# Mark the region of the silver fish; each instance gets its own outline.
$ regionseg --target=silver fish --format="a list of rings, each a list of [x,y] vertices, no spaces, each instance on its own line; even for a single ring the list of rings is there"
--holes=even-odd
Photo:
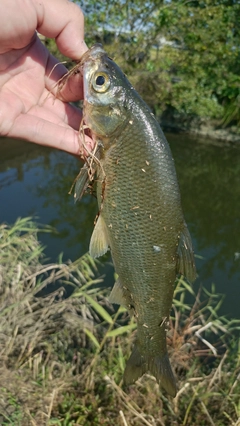
[[[124,375],[125,384],[133,383],[146,372],[150,372],[171,396],[176,396],[177,389],[167,353],[166,336],[176,277],[180,272],[190,281],[194,281],[196,273],[191,239],[182,212],[179,190],[174,163],[167,141],[158,123],[148,107],[131,85],[119,67],[107,55],[101,45],[94,45],[81,59],[81,68],[84,80],[84,122],[89,128],[98,148],[98,158],[94,161],[97,177],[97,190],[99,210],[99,216],[90,241],[90,254],[94,257],[100,257],[110,248],[113,261],[118,277],[110,296],[110,302],[124,305],[137,320],[137,337],[133,351],[127,363]]]

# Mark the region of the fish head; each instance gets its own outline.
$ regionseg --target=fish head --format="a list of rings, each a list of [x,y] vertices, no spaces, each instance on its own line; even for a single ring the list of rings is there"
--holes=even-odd
[[[84,94],[84,100],[83,115],[85,124],[87,125],[95,136],[102,138],[108,138],[124,125],[127,117],[127,93],[131,86],[126,77],[114,61],[109,58],[100,44],[96,44],[84,54],[81,61],[80,68],[83,76]]]

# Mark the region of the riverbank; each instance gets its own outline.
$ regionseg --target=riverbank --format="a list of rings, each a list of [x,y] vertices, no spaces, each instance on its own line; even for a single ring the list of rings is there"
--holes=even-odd
[[[206,137],[206,143],[210,143],[220,145],[227,145],[229,144],[240,145],[240,126],[234,126],[223,127],[221,122],[193,117],[176,113],[165,113],[157,117],[164,131],[172,132],[176,132],[187,133],[185,134],[200,136],[204,138]]]
[[[196,295],[190,286],[180,278],[177,284],[174,299],[174,304],[168,337],[168,344],[171,363],[178,381],[179,391],[175,399],[169,398],[160,388],[153,377],[146,375],[128,389],[123,388],[122,377],[126,361],[130,353],[134,335],[135,323],[129,319],[124,309],[115,312],[107,300],[108,290],[103,290],[96,263],[87,254],[75,262],[48,264],[44,262],[43,248],[36,239],[39,232],[51,232],[50,228],[42,229],[27,218],[19,220],[11,227],[0,225],[0,281],[1,285],[0,346],[0,372],[1,376],[0,395],[0,425],[39,426],[50,425],[73,426],[121,425],[176,426],[222,425],[240,426],[239,402],[240,382],[239,346],[234,334],[239,332],[239,322],[218,316],[218,310],[221,303],[221,296],[200,289]],[[191,302],[186,303],[186,297],[191,298]]]

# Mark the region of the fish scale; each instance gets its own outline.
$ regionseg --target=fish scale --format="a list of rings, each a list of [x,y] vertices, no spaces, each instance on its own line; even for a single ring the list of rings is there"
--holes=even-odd
[[[110,296],[110,302],[124,305],[137,320],[137,333],[135,345],[124,372],[124,380],[127,385],[133,383],[146,372],[152,373],[170,395],[175,396],[177,390],[167,353],[166,335],[174,288],[177,273],[184,273],[189,280],[195,279],[195,267],[190,236],[182,212],[179,191],[174,163],[168,143],[159,125],[147,106],[130,84],[120,69],[107,55],[101,46],[95,44],[82,58],[81,64],[84,81],[84,120],[98,146],[98,159],[95,163],[97,174],[97,188],[99,215],[90,243],[90,254],[95,258],[103,254],[110,248],[113,261],[118,277]]]
[[[148,330],[159,326],[163,317],[168,316],[171,303],[166,303],[166,299],[171,301],[176,275],[176,262],[173,258],[172,253],[177,256],[178,238],[183,227],[183,219],[180,206],[178,193],[172,189],[176,185],[174,168],[170,176],[168,162],[172,161],[169,150],[161,155],[161,162],[158,161],[159,157],[155,151],[167,150],[161,143],[157,146],[155,137],[153,146],[144,144],[144,137],[139,140],[139,134],[144,135],[145,128],[144,121],[136,133],[129,124],[119,138],[119,144],[102,160],[106,177],[102,215],[109,230],[108,236],[115,268],[120,278],[121,282],[126,284],[130,293],[134,295],[133,299],[136,306],[138,329],[138,339],[141,346],[149,345],[149,351],[153,354],[153,346],[156,342],[142,341],[141,336],[148,334]],[[164,195],[159,184],[161,180],[170,188],[171,196],[164,200]],[[142,172],[143,161],[138,160],[143,157],[148,159],[149,165],[146,172]],[[171,212],[175,208],[175,223],[173,222]],[[114,158],[119,158],[118,165],[114,167]],[[154,246],[160,248],[159,252],[154,253]],[[159,296],[159,288],[165,297]],[[137,147],[139,157],[135,156]],[[157,348],[158,353],[161,347],[161,343]],[[165,352],[165,335],[163,340]],[[114,188],[122,188],[115,192]],[[162,162],[164,156],[166,165]],[[165,329],[163,329],[161,334],[165,334]],[[131,145],[127,141],[131,139]]]

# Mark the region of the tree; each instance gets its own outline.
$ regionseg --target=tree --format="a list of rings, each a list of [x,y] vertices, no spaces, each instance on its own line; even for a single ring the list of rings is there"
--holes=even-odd
[[[105,45],[108,52],[120,65],[146,100],[155,111],[161,113],[168,108],[174,109],[178,112],[195,116],[220,119],[226,124],[234,120],[240,123],[240,32],[239,27],[240,1],[212,0],[201,1],[165,0],[151,0],[147,2],[140,0],[127,0],[106,2],[90,0],[85,8],[87,41],[91,44],[95,41],[100,41]]]

